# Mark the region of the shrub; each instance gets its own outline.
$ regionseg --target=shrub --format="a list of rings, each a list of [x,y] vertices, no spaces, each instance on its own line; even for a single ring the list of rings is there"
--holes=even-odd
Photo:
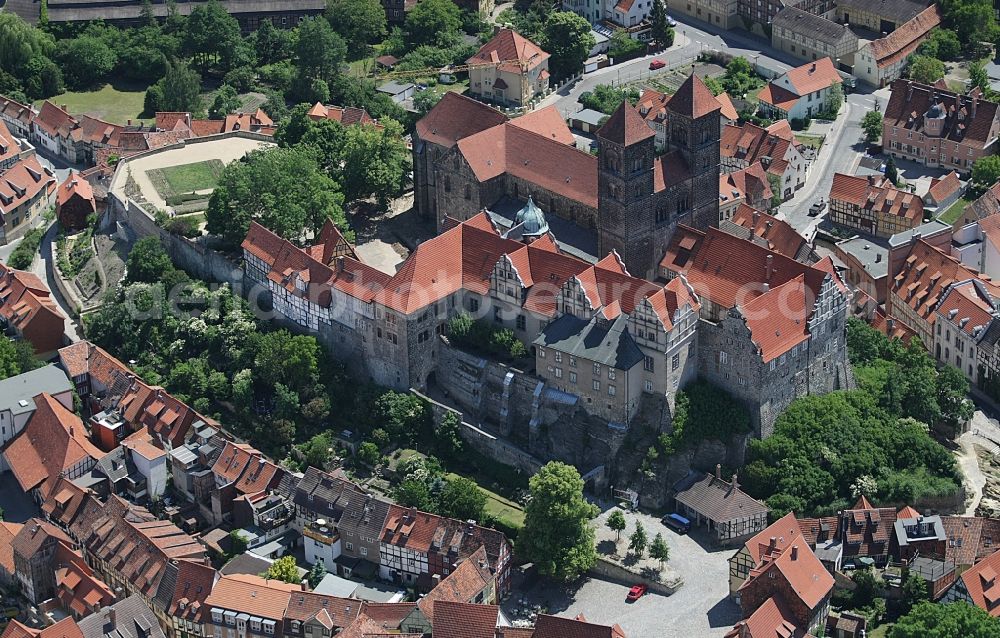
[[[22,239],[20,243],[12,252],[8,260],[7,265],[13,269],[23,270],[31,266],[44,234],[44,230],[40,228],[36,228],[27,232]]]
[[[467,313],[461,313],[450,320],[448,326],[448,332],[453,342],[458,345],[482,351],[501,358],[516,360],[524,358],[529,354],[525,344],[519,340],[511,329],[494,326],[486,322],[473,320]]]
[[[180,217],[175,217],[169,220],[163,227],[169,232],[190,238],[197,237],[201,235],[199,220],[192,216],[184,216]]]

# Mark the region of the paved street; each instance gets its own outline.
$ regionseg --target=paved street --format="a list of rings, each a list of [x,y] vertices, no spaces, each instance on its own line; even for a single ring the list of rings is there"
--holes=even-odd
[[[661,531],[670,548],[669,564],[684,580],[683,586],[671,596],[648,594],[634,603],[625,602],[628,586],[594,578],[587,579],[578,586],[538,585],[527,592],[517,592],[504,606],[505,612],[516,599],[523,596],[548,608],[548,612],[569,618],[583,613],[590,622],[601,624],[620,624],[628,636],[689,636],[701,638],[721,637],[740,619],[738,606],[728,598],[728,559],[736,549],[706,549],[698,541],[701,535],[678,535],[664,526],[657,518],[641,513],[626,513],[627,527],[622,539],[634,529],[636,519],[641,520],[650,539]],[[602,526],[611,510],[607,510],[597,519],[596,524]]]

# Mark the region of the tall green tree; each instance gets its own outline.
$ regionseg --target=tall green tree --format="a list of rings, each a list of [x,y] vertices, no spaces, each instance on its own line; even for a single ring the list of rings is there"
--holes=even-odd
[[[348,45],[349,54],[354,58],[359,58],[368,54],[371,45],[382,40],[387,35],[387,22],[385,10],[379,0],[327,0],[326,18],[334,29]]]
[[[200,113],[203,107],[201,96],[201,78],[199,74],[188,66],[181,63],[173,64],[168,64],[165,76],[153,86],[159,90],[160,101],[157,105],[157,110]]]
[[[908,74],[910,78],[918,82],[926,84],[931,84],[944,77],[945,69],[943,64],[940,60],[924,55],[915,55],[910,58],[908,70]]]
[[[909,613],[913,608],[921,602],[927,601],[929,593],[927,581],[922,578],[918,573],[911,572],[903,583],[902,588],[902,597],[901,601],[904,614]]]
[[[869,143],[875,143],[881,139],[883,122],[883,117],[881,112],[872,110],[867,112],[862,118],[861,125],[865,135],[865,140]]]
[[[297,565],[294,557],[289,555],[277,559],[271,564],[266,573],[265,577],[270,579],[279,580],[287,583],[296,584],[300,582]]]
[[[226,50],[238,45],[242,40],[239,24],[217,0],[210,0],[205,3],[199,3],[187,18],[184,31],[184,47],[187,52],[195,57],[201,66],[207,66],[210,62],[219,60]]]
[[[626,530],[626,520],[621,510],[616,508],[612,512],[609,516],[606,522],[606,526],[611,530],[616,532],[616,540],[620,540],[622,531]]]
[[[328,218],[344,231],[349,231],[342,207],[343,197],[337,183],[321,172],[311,152],[302,149],[275,148],[251,152],[241,161],[233,162],[226,166],[211,197],[206,215],[208,231],[221,237],[228,245],[237,246],[245,237],[251,221],[255,220],[283,237],[294,240],[302,238],[305,231],[319,232]]]
[[[982,609],[964,602],[941,604],[926,601],[918,604],[908,613],[900,617],[888,632],[888,638],[995,638],[1000,635],[1000,620],[992,617]]]
[[[161,281],[166,274],[174,270],[174,266],[169,256],[164,249],[158,237],[154,236],[147,236],[136,241],[129,253],[126,264],[126,281],[131,283],[136,282],[156,283]]]
[[[651,31],[651,37],[659,44],[661,48],[669,48],[674,42],[675,34],[673,29],[668,22],[667,15],[663,0],[652,0],[650,15]]]
[[[4,335],[0,335],[0,380],[21,374],[41,366],[42,362],[36,358],[30,342],[24,340],[15,342]]]
[[[298,37],[295,51],[296,65],[300,78],[310,81],[319,79],[329,83],[338,72],[347,55],[347,45],[342,37],[333,30],[327,20],[320,16],[301,20],[298,29]]]
[[[458,41],[461,31],[462,23],[461,12],[457,5],[450,0],[423,0],[407,13],[404,25],[404,36],[411,49],[421,45],[431,45],[441,47],[451,46]]]
[[[441,515],[461,520],[473,520],[480,521],[484,520],[487,497],[474,481],[463,477],[458,477],[447,480],[438,500],[439,505],[438,510]]]
[[[635,553],[638,558],[642,558],[648,543],[648,538],[641,521],[636,520],[635,528],[629,539],[629,549]]]
[[[78,90],[100,84],[115,67],[117,60],[115,52],[101,40],[95,37],[87,36],[82,36],[77,38],[61,43],[61,59],[64,79],[70,89]]]
[[[328,573],[322,562],[317,561],[311,569],[308,576],[308,580],[310,588],[315,589]]]
[[[537,565],[540,573],[545,576],[562,580],[572,580],[592,567],[596,561],[595,535],[590,520],[597,514],[597,508],[583,498],[583,482],[576,468],[554,460],[542,467],[529,481],[530,499],[526,507],[524,528],[518,536],[518,553]]]
[[[583,64],[595,44],[590,23],[584,18],[576,13],[565,11],[558,11],[551,14],[545,25],[541,45],[543,49],[550,53],[549,66],[552,76],[558,81],[582,70]]]
[[[1000,156],[994,155],[989,155],[976,160],[973,164],[971,176],[973,182],[977,187],[984,188],[990,187],[1000,179]]]
[[[16,74],[23,72],[30,61],[37,56],[49,57],[55,49],[55,41],[53,37],[40,29],[31,26],[14,13],[7,11],[0,14],[0,69]]]
[[[660,568],[662,569],[663,565],[669,558],[670,554],[670,550],[661,533],[658,532],[649,547],[649,553],[650,557],[660,562]]]
[[[373,126],[345,126],[342,148],[339,155],[339,174],[346,199],[351,201],[367,197],[374,196],[382,206],[386,206],[389,200],[402,192],[405,178],[411,166],[411,158],[403,140],[403,128],[393,120],[383,120],[381,128]]]

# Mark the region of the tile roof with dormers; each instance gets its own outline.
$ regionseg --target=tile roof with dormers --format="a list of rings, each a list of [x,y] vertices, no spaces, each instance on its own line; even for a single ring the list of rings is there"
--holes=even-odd
[[[19,121],[25,128],[29,129],[35,117],[35,112],[32,107],[26,105],[15,101],[4,96],[0,95],[0,117],[4,117]]]
[[[37,353],[46,352],[58,348],[63,338],[62,330],[56,331],[56,326],[62,327],[65,323],[65,318],[57,307],[48,288],[37,275],[30,272],[12,269],[0,263],[0,315],[7,323],[9,328],[17,330],[23,338],[31,342]]]
[[[908,219],[911,226],[917,226],[922,222],[924,213],[923,201],[915,194],[897,189],[885,179],[878,176],[861,176],[835,173],[829,195],[831,202],[843,201],[867,211]]]
[[[37,488],[43,500],[47,498],[62,473],[78,466],[88,464],[92,465],[105,454],[91,443],[87,435],[87,431],[79,417],[49,395],[44,393],[33,397],[36,408],[23,430],[4,448],[3,454],[20,486],[26,493]]]
[[[42,550],[59,542],[65,543],[69,546],[73,546],[74,542],[65,532],[55,525],[38,518],[33,518],[26,521],[11,542],[13,554],[26,560],[30,559]]]
[[[871,557],[887,555],[897,514],[895,508],[875,508],[863,494],[853,508],[844,510],[840,513],[840,530],[843,536],[844,556],[856,556]]]
[[[277,484],[281,477],[283,470],[271,462],[260,452],[248,445],[227,441],[222,452],[211,469],[219,481],[225,484],[233,484],[238,493],[251,495],[260,493],[273,487]]]
[[[207,609],[205,601],[210,594],[216,581],[219,577],[219,573],[209,565],[185,559],[170,560],[164,567],[164,573],[158,584],[157,590],[153,598],[155,605],[169,616],[200,623]]]
[[[368,124],[377,125],[376,120],[369,115],[365,109],[357,107],[344,107],[329,105],[324,105],[319,101],[308,111],[308,116],[314,120],[320,120],[327,119],[336,121],[345,126],[356,124]]]
[[[1000,549],[962,573],[961,579],[973,603],[993,617],[1000,617]]]
[[[7,222],[6,217],[16,208],[38,197],[46,195],[56,190],[56,182],[55,178],[48,168],[42,166],[36,156],[30,156],[17,162],[10,168],[0,174],[0,213],[3,217],[3,223]]]
[[[788,547],[802,539],[803,535],[797,520],[793,512],[789,513],[777,520],[766,528],[749,539],[744,546],[756,565],[762,563],[766,555],[783,551]]]
[[[944,293],[935,311],[938,315],[953,324],[957,330],[974,337],[980,337],[993,319],[995,310],[994,305],[996,301],[990,297],[982,283],[978,280],[968,280],[960,283],[952,284]]]
[[[788,165],[785,158],[791,148],[794,148],[794,142],[778,132],[784,131],[782,127],[773,125],[765,129],[747,121],[742,126],[726,125],[722,131],[720,146],[722,156],[751,164],[759,161],[768,163],[768,171],[781,176]],[[772,126],[776,132],[772,132]]]
[[[65,543],[57,543],[54,566],[55,574],[56,595],[64,609],[70,610],[79,617],[85,616],[114,602],[115,594],[109,586],[94,575],[93,571],[86,563],[81,554],[72,550]]]
[[[40,630],[29,627],[14,619],[10,621],[0,638],[85,638],[76,622],[70,615],[61,620]]]
[[[334,633],[338,630],[351,624],[361,614],[362,601],[350,598],[344,598],[309,592],[293,592],[290,597],[284,615],[285,620],[305,623],[315,620]]]
[[[957,566],[969,566],[989,556],[1000,547],[1000,520],[991,518],[958,516],[942,516],[941,519],[945,534],[948,539],[945,558],[954,561]]]
[[[748,235],[744,238],[762,245],[775,252],[797,260],[802,260],[803,256],[809,254],[811,250],[806,239],[784,220],[753,208],[745,203],[741,203],[730,220],[732,224],[743,229]],[[733,232],[728,225],[725,229]]]
[[[773,588],[768,582],[771,578],[782,577],[789,585],[792,592],[807,609],[814,610],[831,594],[834,584],[834,578],[826,569],[810,547],[804,542],[790,544],[781,553],[765,555],[762,564],[752,569],[744,583],[740,586],[740,590],[762,587]]]
[[[490,566],[484,546],[480,548],[463,560],[426,595],[418,601],[417,606],[434,627],[438,603],[446,602],[469,603],[479,603],[484,601],[475,599],[494,583],[494,578],[490,571]]]
[[[899,128],[907,133],[921,134],[984,149],[996,140],[998,127],[997,116],[1000,105],[977,97],[962,95],[905,79],[896,79],[891,86],[891,96],[884,110],[884,125],[887,131]],[[943,118],[940,134],[931,135],[928,131],[927,121]]]
[[[795,624],[794,616],[778,598],[770,597],[748,617],[735,625],[730,631],[725,634],[725,638],[801,638],[806,635],[806,631],[798,628]]]
[[[277,625],[274,635],[281,635],[282,622],[292,595],[302,592],[301,585],[286,583],[253,575],[236,574],[221,576],[216,582],[210,595],[206,598],[205,606],[209,608],[218,608],[231,611],[248,613],[252,615],[275,621]]]
[[[66,111],[48,100],[45,100],[35,117],[33,121],[34,126],[41,129],[50,137],[58,137],[69,138],[73,129],[79,127],[79,121]]]
[[[498,70],[513,73],[521,73],[532,70],[551,56],[533,42],[511,29],[505,28],[499,30],[492,39],[480,47],[478,51],[465,62],[470,65],[496,65]]]
[[[989,278],[970,269],[951,256],[945,254],[922,239],[916,239],[911,247],[908,255],[896,273],[889,273],[893,278],[890,284],[890,293],[896,297],[893,303],[904,303],[932,327],[937,316],[933,311],[943,294],[951,284],[959,281],[978,278],[984,286],[987,293],[995,298],[1000,296],[1000,289]]]

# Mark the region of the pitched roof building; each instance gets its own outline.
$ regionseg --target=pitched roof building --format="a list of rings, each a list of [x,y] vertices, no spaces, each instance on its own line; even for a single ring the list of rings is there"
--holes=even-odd
[[[885,36],[864,44],[859,50],[854,63],[854,75],[861,81],[873,86],[882,87],[901,77],[903,71],[909,59],[917,50],[920,45],[941,22],[941,11],[935,3],[924,9],[922,5],[904,0],[887,1],[883,0],[882,6],[894,4],[900,11],[900,15],[907,15],[917,6],[921,9]],[[855,1],[853,8],[838,7],[838,11],[850,11],[855,18],[866,14]],[[884,33],[886,29],[881,25],[878,30]]]
[[[828,53],[827,55],[792,69],[771,81],[759,94],[761,108],[773,118],[796,119],[810,118],[825,110],[831,87],[843,81]],[[805,13],[793,7],[786,10],[797,16]]]
[[[550,55],[534,43],[512,29],[502,28],[465,63],[470,66],[470,76],[469,93],[478,99],[502,104],[525,105],[537,96],[547,91],[549,84],[548,60]]]
[[[740,204],[731,218],[720,223],[719,228],[724,231],[763,246],[775,252],[807,264],[815,263],[820,260],[806,239],[802,236],[787,222],[744,204]]]
[[[891,85],[892,93],[883,115],[882,143],[884,151],[897,158],[909,159],[930,166],[957,170],[960,174],[969,174],[973,163],[979,158],[995,152],[998,133],[1000,133],[1000,105],[983,99],[975,95],[962,95],[933,86],[897,78]]]
[[[997,578],[1000,573],[1000,551],[996,551],[962,573],[953,586],[946,594],[944,602],[964,601],[976,606],[985,611],[994,618],[1000,617],[1000,583]]]
[[[766,527],[769,508],[763,503],[751,497],[741,490],[734,474],[731,481],[722,480],[718,467],[715,475],[698,473],[693,471],[684,479],[674,486],[675,496],[679,511],[698,525],[704,523],[719,541],[729,541],[746,537],[757,533]]]
[[[47,285],[35,274],[27,271],[16,270],[0,263],[0,319],[21,338],[29,342],[39,356],[47,358],[63,344],[65,319],[52,297]]]
[[[846,64],[850,64],[859,45],[858,37],[846,23],[832,20],[816,12],[810,12],[803,7],[791,5],[781,9],[773,18],[771,25],[771,44],[777,49],[787,53],[800,60],[813,61],[824,58],[840,59]]]
[[[759,162],[767,174],[776,176],[780,181],[780,189],[779,196],[784,200],[789,198],[804,185],[808,172],[808,166],[786,121],[779,121],[766,128],[748,122],[741,126],[729,125],[723,127],[721,145],[722,168],[727,172],[743,169]]]
[[[104,608],[98,612],[78,621],[79,629],[85,638],[166,638],[153,612],[139,595],[132,595]]]
[[[875,176],[861,176],[835,173],[829,194],[830,222],[868,234],[886,238],[915,228],[923,222],[924,208],[922,199],[913,193],[899,190],[886,179]]]

